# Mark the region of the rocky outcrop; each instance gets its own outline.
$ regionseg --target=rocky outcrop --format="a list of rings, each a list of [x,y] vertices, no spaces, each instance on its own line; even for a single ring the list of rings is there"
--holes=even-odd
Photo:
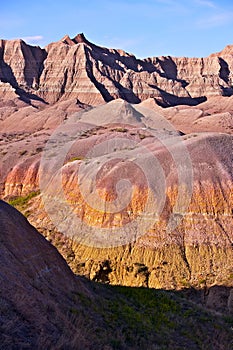
[[[11,197],[15,196],[15,197],[27,195],[29,193],[38,190],[39,184],[38,178],[39,174],[39,161],[33,161],[30,158],[17,164],[8,175],[5,182],[5,197]]]
[[[46,58],[47,54],[45,50],[38,47],[34,47],[26,44],[23,40],[0,40],[0,81],[4,83],[9,83],[16,91],[20,95],[27,92],[31,89],[36,91],[38,88],[40,75],[43,69],[43,62]],[[32,99],[37,97],[30,96]]]
[[[233,94],[232,70],[233,66],[232,46],[228,47],[221,52],[205,58],[177,58],[168,56],[138,59],[133,55],[120,50],[103,48],[89,42],[82,33],[72,39],[67,35],[59,41],[48,45],[45,49],[28,45],[21,40],[14,40],[10,41],[0,40],[0,82],[8,85],[0,86],[2,95],[13,88],[19,96],[31,103],[42,98],[45,102],[54,103],[61,99],[76,98],[83,103],[94,105],[100,104],[120,97],[131,103],[137,103],[148,98],[155,98],[160,104],[165,106],[183,104],[189,104],[194,105],[203,101],[208,97],[220,95],[229,96]]]

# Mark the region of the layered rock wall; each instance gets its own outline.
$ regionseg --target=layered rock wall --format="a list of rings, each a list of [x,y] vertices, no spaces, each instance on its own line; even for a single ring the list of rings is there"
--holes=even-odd
[[[73,39],[66,36],[59,41],[48,45],[45,49],[28,45],[21,40],[0,40],[0,80],[2,87],[0,91],[4,92],[10,88],[6,85],[3,89],[3,83],[7,83],[16,90],[19,95],[24,95],[30,100],[40,98],[49,103],[56,103],[59,99],[76,98],[85,104],[97,105],[120,97],[131,103],[137,103],[150,97],[156,98],[159,103],[165,106],[181,104],[196,104],[211,96],[221,95],[228,96],[233,94],[232,83],[233,51],[231,46],[219,53],[205,58],[194,58],[157,57],[140,60],[134,56],[123,51],[99,47],[89,42],[84,36],[79,34]]]

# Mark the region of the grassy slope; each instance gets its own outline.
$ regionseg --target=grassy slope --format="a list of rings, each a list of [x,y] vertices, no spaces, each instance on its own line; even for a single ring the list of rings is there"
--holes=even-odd
[[[100,285],[87,281],[89,287],[90,283],[97,294],[97,299],[93,301],[87,298],[86,295],[81,295],[83,302],[90,311],[89,315],[94,312],[101,321],[96,323],[92,333],[93,341],[96,337],[94,349],[103,349],[106,344],[111,347],[108,349],[225,349],[232,349],[233,345],[233,318],[229,317],[223,317],[206,310],[185,299],[180,292],[170,292],[166,291],[142,288],[135,288],[116,286]],[[80,312],[76,309],[72,310],[73,314]]]

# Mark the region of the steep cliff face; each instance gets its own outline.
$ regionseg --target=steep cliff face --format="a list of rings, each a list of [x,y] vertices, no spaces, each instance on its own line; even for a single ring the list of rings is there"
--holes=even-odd
[[[152,62],[161,74],[163,74],[169,79],[180,81],[181,84],[192,98],[203,96],[207,96],[207,97],[219,95],[232,95],[233,92],[232,87],[232,53],[225,56],[224,51],[218,56],[212,56],[205,58],[184,58],[168,57],[154,58]],[[165,92],[170,92],[166,89],[165,87]]]
[[[38,47],[31,46],[26,44],[23,40],[0,40],[0,79],[1,81],[10,83],[12,87],[25,90],[32,88],[36,90],[38,87],[40,75],[43,69],[43,62],[47,55],[45,50]]]
[[[72,45],[67,44],[62,41],[61,42],[49,44],[46,49],[48,53],[47,58],[44,63],[44,68],[40,80],[40,87],[39,94],[47,101],[53,103],[59,100],[61,97],[66,98],[76,98],[85,103],[93,105],[97,104],[104,103],[104,99],[89,73],[89,69],[88,57],[86,51],[87,44],[83,43],[80,43]]]
[[[204,58],[188,58],[160,57],[149,58],[141,60],[121,50],[103,48],[89,42],[81,33],[73,39],[67,36],[55,43],[51,43],[44,49],[28,45],[21,40],[10,41],[0,40],[0,77],[2,94],[14,88],[18,94],[31,101],[41,98],[46,102],[54,103],[61,99],[76,98],[83,103],[95,105],[118,98],[122,98],[131,103],[137,103],[148,98],[155,98],[161,104],[165,106],[181,104],[196,104],[211,96],[221,95],[228,96],[233,94],[232,83],[232,70],[233,62],[231,45],[220,53]],[[11,85],[2,85],[7,83]]]

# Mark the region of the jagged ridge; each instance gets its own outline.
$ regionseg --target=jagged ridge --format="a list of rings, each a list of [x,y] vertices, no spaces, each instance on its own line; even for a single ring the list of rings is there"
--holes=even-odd
[[[45,49],[28,45],[21,40],[14,40],[10,41],[0,40],[0,71],[1,93],[5,94],[13,89],[21,96],[30,100],[42,98],[47,102],[53,103],[59,100],[74,97],[87,104],[99,104],[117,98],[122,98],[131,103],[137,103],[150,97],[155,98],[159,104],[166,106],[170,105],[185,104],[195,105],[210,96],[223,95],[233,95],[233,80],[232,76],[233,66],[232,46],[229,46],[220,53],[211,55],[206,58],[196,58],[154,57],[141,60],[121,50],[103,48],[89,42],[82,33],[72,39],[67,35],[59,41],[48,45]]]

